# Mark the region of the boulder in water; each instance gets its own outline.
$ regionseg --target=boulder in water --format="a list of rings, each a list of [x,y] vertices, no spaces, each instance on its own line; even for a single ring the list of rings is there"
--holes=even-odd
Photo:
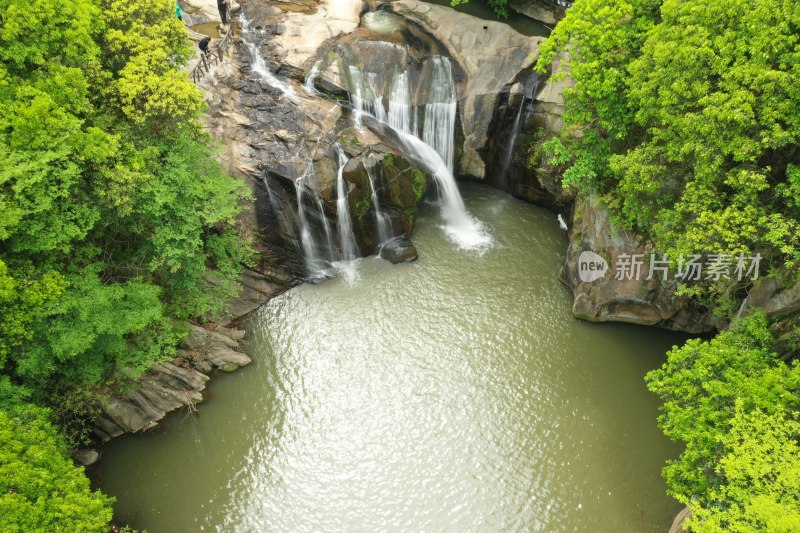
[[[83,466],[90,466],[97,462],[100,457],[100,453],[94,449],[87,448],[85,449],[78,449],[73,451],[72,454],[73,459],[79,464]]]
[[[416,248],[409,238],[401,236],[390,240],[383,245],[380,251],[380,257],[394,264],[406,262],[412,262],[418,259],[418,254]]]

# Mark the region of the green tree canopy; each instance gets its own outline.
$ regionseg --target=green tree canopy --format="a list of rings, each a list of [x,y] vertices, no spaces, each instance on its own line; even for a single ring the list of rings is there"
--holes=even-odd
[[[28,405],[20,404],[7,411],[0,409],[0,530],[10,533],[50,532],[107,532],[112,517],[111,504],[112,500],[100,493],[91,490],[82,468],[74,466],[66,454],[66,448],[63,439],[49,422],[45,410]]]
[[[120,366],[140,370],[173,352],[178,336],[174,320],[201,316],[217,310],[234,289],[232,281],[247,253],[247,244],[236,228],[237,200],[245,195],[242,185],[226,175],[214,160],[198,120],[205,102],[182,68],[192,52],[183,25],[174,15],[174,4],[166,0],[43,0],[35,3],[19,0],[0,0],[0,312],[0,370],[37,391],[104,384]],[[213,284],[208,281],[211,269],[216,271]]]
[[[685,449],[678,460],[670,462],[664,472],[670,492],[681,502],[691,507],[696,517],[694,531],[789,531],[793,529],[754,529],[758,514],[771,507],[787,506],[786,523],[795,523],[800,514],[800,463],[796,444],[788,446],[798,428],[794,417],[800,401],[800,366],[783,362],[770,348],[774,341],[764,314],[758,314],[741,321],[733,330],[723,332],[710,341],[690,340],[682,347],[671,350],[665,365],[647,375],[648,387],[665,401],[658,423],[668,437],[685,444]],[[782,465],[792,465],[785,473],[786,477],[777,479],[768,473]],[[787,443],[780,451],[776,447],[776,442]],[[722,530],[712,524],[728,524]],[[770,455],[757,457],[759,450]],[[792,491],[783,494],[783,485]],[[759,433],[753,432],[757,427],[765,430]],[[781,430],[778,421],[785,424]]]
[[[717,489],[710,491],[704,504],[693,506],[692,530],[701,533],[746,533],[760,531],[775,533],[793,533],[800,530],[800,426],[796,415],[789,415],[779,409],[774,414],[766,414],[760,410],[748,411],[741,405],[737,405],[730,432],[720,436],[720,445],[725,451],[714,471],[725,482]]]
[[[800,5],[790,0],[759,0],[752,2],[721,0],[649,0],[633,2],[602,0],[578,0],[544,45],[536,68],[543,73],[562,51],[569,53],[565,71],[575,80],[575,87],[565,91],[565,130],[561,137],[548,142],[546,148],[554,163],[565,165],[564,180],[585,192],[600,193],[620,224],[648,233],[660,249],[675,258],[682,254],[763,255],[769,265],[796,271],[800,257],[800,36]]]

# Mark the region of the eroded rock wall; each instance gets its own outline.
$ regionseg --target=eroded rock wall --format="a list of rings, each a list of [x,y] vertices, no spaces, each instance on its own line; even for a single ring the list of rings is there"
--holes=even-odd
[[[561,274],[562,280],[574,293],[573,313],[576,317],[595,322],[626,322],[694,333],[710,331],[719,325],[705,309],[694,306],[689,300],[675,295],[676,286],[671,282],[663,280],[660,272],[656,271],[650,277],[650,256],[656,251],[652,243],[642,236],[615,226],[608,211],[597,197],[577,198],[570,226],[570,239],[565,262]],[[583,252],[590,252],[599,255],[609,269],[596,279],[586,281],[582,280],[580,259]],[[644,259],[638,271],[620,272],[615,269],[615,265],[621,265],[620,257],[639,255]]]

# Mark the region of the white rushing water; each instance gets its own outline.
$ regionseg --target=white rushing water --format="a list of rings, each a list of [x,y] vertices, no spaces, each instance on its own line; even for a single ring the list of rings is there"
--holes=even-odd
[[[357,278],[356,262],[358,250],[353,232],[347,197],[348,193],[343,175],[344,169],[348,159],[341,146],[336,143],[336,148],[339,162],[339,166],[337,174],[337,217],[341,249],[341,261],[336,265],[343,273],[348,280],[352,282]]]
[[[297,95],[294,90],[288,82],[279,78],[269,69],[263,56],[260,51],[258,46],[252,39],[251,22],[246,18],[241,15],[240,22],[243,42],[247,48],[251,58],[251,68],[259,77],[269,85],[279,90],[287,98],[293,101],[297,101]]]
[[[393,237],[392,230],[391,221],[387,215],[382,211],[377,191],[376,179],[374,175],[374,164],[373,156],[371,154],[365,166],[371,189],[371,197],[376,219],[376,226],[379,243],[381,245],[385,244],[389,239]]]
[[[332,229],[325,213],[321,197],[316,191],[313,195],[317,209],[317,211],[323,227],[323,233],[325,237],[325,243],[328,261],[332,262],[337,259],[336,254],[337,250],[334,244]],[[306,179],[313,184],[316,190],[320,190],[316,181],[315,167],[313,161],[307,161]]]
[[[453,79],[451,62],[446,58],[434,56],[431,61],[433,71],[430,77],[430,91],[428,100],[425,104],[424,126],[422,136],[422,140],[438,152],[451,172],[453,171],[454,155],[454,138],[457,107],[455,83]]]
[[[303,195],[305,187],[302,182],[302,178],[298,178],[295,182],[296,198],[298,209],[298,215],[300,223],[301,237],[301,242],[307,269],[310,274],[318,274],[321,268],[321,258],[318,252],[318,248],[313,236],[305,206]]]
[[[407,72],[400,72],[394,78],[389,98],[388,123],[393,129],[406,133],[412,133],[412,110],[408,74]]]
[[[309,161],[305,175],[295,180],[296,199],[301,237],[300,239],[307,270],[311,278],[322,278],[331,276],[329,265],[334,263],[339,257],[333,241],[332,231],[324,210],[321,197],[315,190],[316,184],[313,163]],[[315,232],[312,217],[322,226],[323,233]],[[304,198],[307,194],[311,201],[311,213]]]
[[[356,126],[362,127],[362,115],[370,115],[394,130],[408,155],[422,163],[432,174],[441,195],[441,210],[445,222],[444,229],[450,240],[463,249],[487,249],[494,242],[481,223],[469,214],[466,209],[453,174],[454,154],[454,136],[457,111],[457,97],[450,59],[439,56],[432,56],[425,66],[427,101],[417,106],[412,105],[410,81],[407,72],[399,72],[392,77],[388,96],[388,112],[383,104],[383,97],[376,91],[373,77],[365,74],[356,66],[350,64],[351,102],[355,110]],[[420,105],[423,109],[421,120],[417,110]]]
[[[324,60],[320,59],[315,62],[304,81],[303,87],[307,94],[315,94],[316,90],[314,84],[315,80],[319,73],[323,61]]]

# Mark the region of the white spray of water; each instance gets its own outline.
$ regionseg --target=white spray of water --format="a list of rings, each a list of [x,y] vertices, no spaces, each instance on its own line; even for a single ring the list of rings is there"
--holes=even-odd
[[[431,172],[441,195],[442,215],[445,221],[444,230],[449,239],[463,249],[486,249],[492,245],[492,240],[481,223],[472,217],[467,211],[453,175],[454,153],[454,137],[457,108],[455,84],[449,59],[439,56],[430,57],[428,77],[430,88],[421,121],[417,105],[412,107],[408,73],[399,72],[393,77],[388,98],[388,112],[384,109],[382,97],[375,95],[374,83],[356,66],[350,64],[351,102],[355,110],[356,125],[361,128],[363,115],[369,115],[393,129],[402,143],[405,151],[412,159],[416,159]]]
[[[348,205],[346,184],[343,176],[344,168],[348,159],[341,146],[342,145],[336,144],[336,148],[339,161],[339,168],[337,174],[337,217],[341,248],[341,261],[335,264],[345,276],[348,281],[352,282],[356,280],[358,276],[357,271],[357,247],[352,227],[352,223]]]
[[[314,64],[308,74],[304,82],[303,89],[304,87],[305,92],[312,95],[316,93],[314,83],[319,74],[320,70],[323,60],[319,58]]]
[[[379,242],[380,246],[384,244],[392,237],[392,230],[391,221],[387,215],[382,211],[377,191],[378,189],[374,173],[374,161],[371,153],[369,159],[365,164],[365,166],[371,189],[371,194],[372,202],[376,218],[376,226]]]
[[[284,96],[293,101],[297,101],[297,95],[294,90],[288,82],[279,78],[272,73],[260,51],[258,45],[243,36],[247,35],[251,37],[250,21],[244,17],[240,17],[240,23],[243,37],[243,41],[246,46],[251,57],[251,69],[264,81],[269,85],[281,91]]]

